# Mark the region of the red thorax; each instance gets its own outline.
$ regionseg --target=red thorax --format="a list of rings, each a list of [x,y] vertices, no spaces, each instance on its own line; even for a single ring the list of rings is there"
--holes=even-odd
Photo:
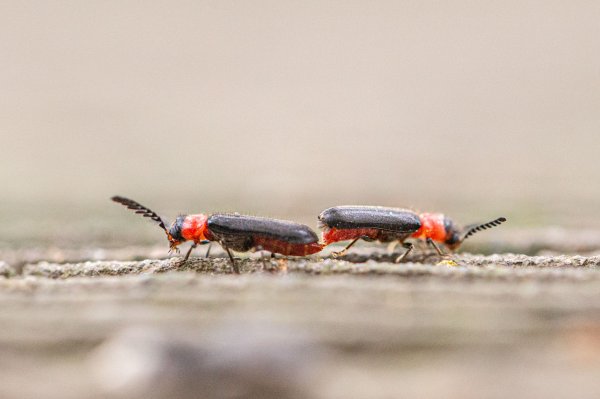
[[[184,220],[181,231],[182,237],[186,240],[190,241],[199,242],[207,239],[205,235],[207,230],[207,223],[208,217],[203,214],[196,214],[192,215],[187,215]]]
[[[444,215],[439,213],[423,213],[419,215],[421,222],[421,228],[411,235],[411,237],[421,239],[425,239],[429,238],[435,241],[441,242],[445,242],[446,238],[446,231],[444,223]]]

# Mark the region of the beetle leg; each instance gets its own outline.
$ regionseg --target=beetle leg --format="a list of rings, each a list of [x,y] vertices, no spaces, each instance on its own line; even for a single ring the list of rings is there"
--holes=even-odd
[[[237,266],[231,253],[231,252],[228,247],[224,247],[230,259],[233,271],[237,274],[240,274],[239,266]]]
[[[402,246],[407,249],[404,253],[396,258],[394,263],[399,263],[406,258],[407,255],[414,249],[414,245],[411,243],[402,243]]]
[[[429,245],[432,245],[440,257],[441,256],[445,256],[445,255],[435,243],[431,238],[427,238],[427,240],[426,240]]]
[[[189,249],[184,258],[183,263],[185,263],[188,259],[192,251],[197,247],[198,243],[195,242],[193,245],[191,245]]]
[[[261,256],[260,256],[262,267],[263,272],[266,268],[265,259],[265,251],[263,250],[261,250]]]
[[[280,267],[279,268],[279,263],[276,257],[275,253],[271,252],[267,257],[261,256],[261,258],[263,266],[263,270],[265,270],[271,272],[271,273],[279,271]],[[273,267],[272,261],[275,260],[277,266]],[[267,262],[268,266],[268,267],[265,266],[265,262]],[[267,252],[268,251],[263,251],[263,254]]]
[[[257,249],[255,250],[260,251],[260,258],[262,269],[263,271],[267,269],[265,261],[265,253],[268,251],[266,251],[261,247],[263,246],[259,246],[255,248]]]
[[[207,250],[205,254],[205,258],[209,258],[210,253],[212,245],[212,241],[211,243],[209,243]]]
[[[332,257],[337,258],[343,256],[348,250],[351,247],[362,237],[357,237],[359,238],[356,238],[351,242],[342,250],[338,252],[332,252]]]

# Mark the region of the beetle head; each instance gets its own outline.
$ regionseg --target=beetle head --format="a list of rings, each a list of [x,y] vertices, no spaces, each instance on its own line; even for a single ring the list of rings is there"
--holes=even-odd
[[[169,240],[170,246],[170,251],[178,252],[178,245],[186,241],[182,234],[183,223],[185,219],[185,215],[179,215],[176,219],[172,224],[167,232],[167,236]]]
[[[446,234],[446,238],[444,242],[445,245],[452,250],[457,249],[462,242],[460,238],[461,234],[461,230],[451,219],[444,215],[444,225]]]

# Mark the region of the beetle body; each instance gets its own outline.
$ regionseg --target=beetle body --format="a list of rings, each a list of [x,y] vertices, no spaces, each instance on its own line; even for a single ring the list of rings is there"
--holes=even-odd
[[[501,218],[485,224],[468,226],[464,229],[459,228],[449,217],[439,213],[422,213],[418,214],[410,210],[397,208],[370,206],[338,206],[324,210],[319,216],[319,223],[323,233],[323,240],[325,245],[340,241],[353,240],[342,253],[359,239],[374,240],[385,242],[398,241],[402,243],[409,238],[422,239],[433,245],[436,250],[441,254],[441,252],[434,242],[442,243],[451,249],[456,249],[462,242],[466,238],[477,231],[498,225],[507,219]]]
[[[217,213],[212,215],[199,214],[179,215],[169,228],[155,212],[132,200],[116,196],[111,199],[124,205],[145,217],[151,218],[164,230],[168,238],[171,250],[177,250],[178,246],[188,241],[193,243],[184,260],[188,259],[192,249],[199,244],[214,241],[220,243],[225,249],[230,257],[234,271],[239,272],[229,250],[241,252],[253,250],[263,250],[287,256],[303,256],[320,252],[324,246],[319,242],[319,238],[315,232],[306,225],[289,221],[236,214]]]
[[[209,216],[201,214],[179,216],[170,231],[173,238],[181,243],[185,241],[192,241],[196,244],[206,240],[219,242],[225,247],[235,251],[242,252],[258,249],[289,256],[303,256],[317,253],[323,248],[316,233],[306,225],[289,221],[236,214],[217,213]]]
[[[340,241],[362,238],[384,242],[389,242],[397,240],[403,240],[421,227],[421,222],[418,216],[413,212],[405,209],[369,206],[340,206],[327,209],[320,214],[319,223],[323,231],[323,238],[325,245]]]

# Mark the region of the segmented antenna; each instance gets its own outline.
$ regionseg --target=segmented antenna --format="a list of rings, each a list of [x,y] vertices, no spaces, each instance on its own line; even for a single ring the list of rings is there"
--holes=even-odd
[[[145,217],[149,218],[158,223],[159,226],[169,235],[166,227],[163,221],[155,212],[133,200],[123,197],[119,196],[115,196],[110,199],[113,201],[121,204],[127,207],[127,208],[135,211],[135,213],[140,214]]]
[[[467,226],[464,229],[465,232],[463,236],[460,241],[460,243],[477,232],[495,227],[507,221],[507,219],[503,217],[494,220],[483,224],[475,224]]]

